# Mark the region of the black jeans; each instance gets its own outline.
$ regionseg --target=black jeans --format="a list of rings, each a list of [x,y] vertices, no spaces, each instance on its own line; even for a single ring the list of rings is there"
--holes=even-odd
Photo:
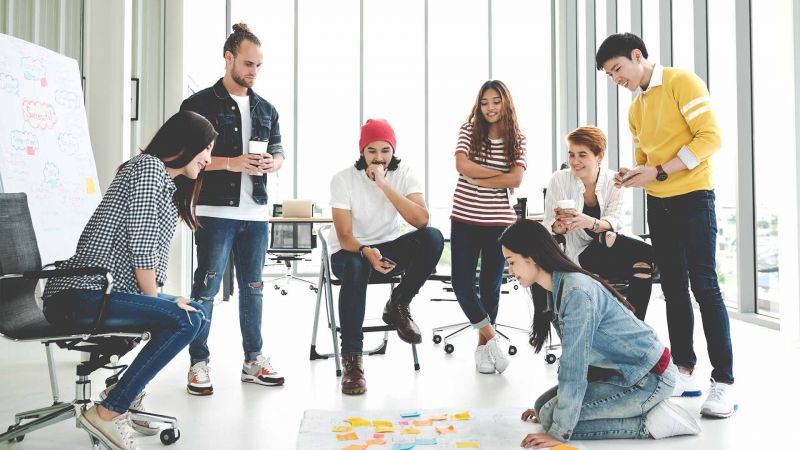
[[[694,368],[697,359],[693,349],[694,316],[689,293],[690,284],[695,300],[699,303],[708,352],[713,369],[712,376],[717,382],[733,383],[732,354],[728,313],[719,288],[716,271],[716,247],[717,225],[715,210],[715,193],[710,190],[700,190],[677,196],[665,198],[647,196],[648,218],[655,258],[661,274],[661,285],[665,296],[669,335],[673,360],[679,367]]]
[[[650,245],[642,241],[617,233],[617,237],[611,247],[603,244],[596,237],[591,243],[579,256],[580,265],[585,269],[607,280],[618,280],[627,282],[628,288],[625,294],[626,298],[635,307],[635,316],[644,321],[652,289],[652,276],[653,250]],[[650,276],[645,278],[634,276],[637,271],[633,266],[637,263],[647,263],[652,268],[649,270]]]
[[[391,301],[408,305],[435,269],[443,250],[444,238],[438,229],[431,227],[425,227],[401,236],[395,240],[370,246],[378,249],[382,255],[396,263],[396,267],[388,275],[403,274],[402,280],[393,291]],[[338,307],[341,332],[342,355],[359,355],[363,349],[363,333],[362,329],[366,305],[366,291],[373,269],[370,263],[358,253],[340,250],[331,256],[331,268],[333,273],[341,282]]]

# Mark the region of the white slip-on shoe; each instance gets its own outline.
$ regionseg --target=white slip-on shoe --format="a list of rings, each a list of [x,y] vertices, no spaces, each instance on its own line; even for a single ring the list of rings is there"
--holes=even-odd
[[[494,374],[496,371],[494,362],[488,352],[486,345],[479,345],[475,350],[475,360],[476,368],[480,373],[485,374]]]
[[[510,362],[510,361],[507,355],[507,351],[501,343],[499,335],[495,335],[492,339],[488,340],[485,346],[494,363],[496,371],[500,373],[506,370]]]
[[[661,439],[675,436],[686,435],[694,435],[699,434],[701,430],[698,424],[692,416],[686,410],[666,399],[660,402],[647,413],[645,420],[645,426],[650,435],[655,439]]]

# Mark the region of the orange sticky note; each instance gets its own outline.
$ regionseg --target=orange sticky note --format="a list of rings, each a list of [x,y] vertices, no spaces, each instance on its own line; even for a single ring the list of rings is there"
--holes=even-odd
[[[351,432],[349,433],[341,434],[337,434],[337,440],[340,441],[353,440],[357,440],[358,438],[356,433],[355,432]]]
[[[386,443],[387,442],[383,439],[382,438],[378,439],[372,439],[367,441],[366,443],[368,446],[371,445],[385,445]]]
[[[347,432],[352,431],[352,427],[350,426],[333,426],[332,431],[335,432]]]
[[[456,448],[479,448],[479,444],[477,442],[469,441],[465,441],[463,442],[456,442]]]
[[[434,416],[430,416],[429,419],[429,420],[434,421],[445,421],[448,419],[448,415],[446,414],[447,413],[438,415]]]
[[[442,434],[455,432],[455,429],[453,425],[449,425],[448,427],[436,427],[436,429],[437,433]]]
[[[561,444],[550,448],[552,449],[550,450],[577,450],[577,448],[565,444]]]
[[[428,420],[415,420],[411,421],[413,422],[415,426],[432,426],[432,420],[430,419],[426,419]]]
[[[406,428],[408,429],[403,429],[401,432],[401,434],[419,434],[421,433],[420,430],[419,430],[415,428]]]
[[[462,413],[454,414],[453,417],[454,420],[469,420],[471,417],[469,412],[464,412]]]
[[[367,449],[368,445],[362,445],[354,444],[343,448],[342,450],[363,450]]]

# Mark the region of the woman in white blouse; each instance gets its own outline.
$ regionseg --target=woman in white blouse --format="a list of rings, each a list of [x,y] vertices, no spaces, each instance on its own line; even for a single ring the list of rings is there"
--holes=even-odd
[[[576,128],[566,136],[569,154],[569,168],[555,172],[552,176],[546,192],[544,225],[557,234],[564,235],[566,243],[565,253],[576,263],[585,269],[607,279],[622,279],[628,282],[627,299],[635,307],[635,314],[639,319],[644,320],[652,287],[652,270],[653,260],[652,247],[641,240],[623,235],[618,232],[618,224],[622,203],[622,191],[614,186],[614,171],[600,167],[606,148],[606,137],[600,128],[588,126]]]

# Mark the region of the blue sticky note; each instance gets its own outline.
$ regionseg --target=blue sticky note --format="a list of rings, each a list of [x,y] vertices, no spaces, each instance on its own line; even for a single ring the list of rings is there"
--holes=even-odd
[[[415,447],[416,443],[412,442],[408,443],[394,443],[392,447],[393,450],[407,450],[412,449]]]
[[[416,441],[416,445],[435,445],[438,443],[437,442],[436,438],[417,438]]]
[[[408,418],[419,417],[420,415],[420,413],[415,411],[411,411],[409,412],[405,412],[401,413],[401,417],[404,418]]]

